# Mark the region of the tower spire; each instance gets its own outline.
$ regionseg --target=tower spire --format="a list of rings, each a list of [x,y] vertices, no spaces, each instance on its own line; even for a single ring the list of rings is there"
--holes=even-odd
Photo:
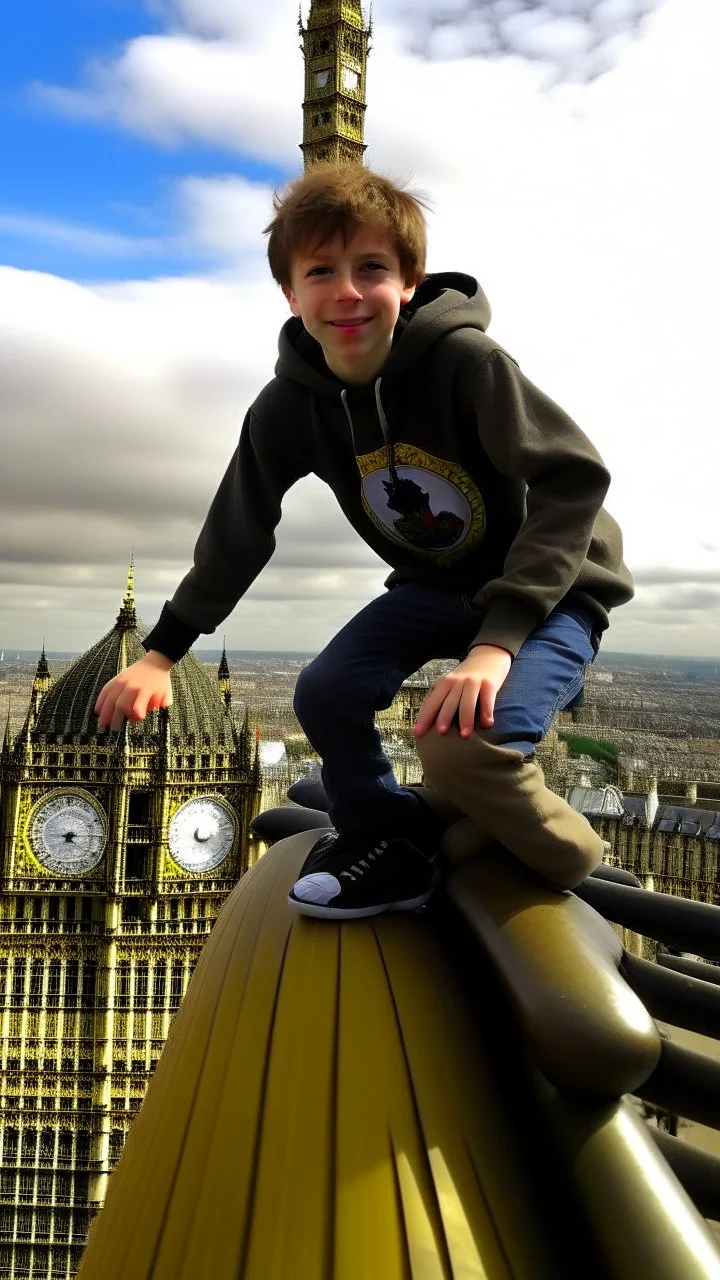
[[[31,708],[32,718],[36,717],[43,698],[50,688],[51,677],[45,653],[45,641],[43,637],[42,651],[38,663],[32,687],[31,700]]]
[[[366,147],[364,141],[364,120],[366,109],[366,75],[371,29],[365,22],[360,0],[312,0],[306,27],[300,17],[301,46],[305,63],[305,99],[303,104],[304,122],[302,149],[306,168],[316,162],[362,163]]]
[[[219,691],[223,698],[227,712],[229,712],[231,704],[231,694],[230,675],[226,652],[226,637],[223,637],[223,649],[217,675],[218,685]]]
[[[134,549],[133,547],[128,571],[125,595],[116,620],[116,628],[122,631],[133,630],[137,624],[134,595]]]
[[[127,579],[126,592],[124,603],[127,607],[134,608],[134,547],[131,552],[131,556]]]
[[[40,657],[36,673],[36,677],[40,677],[47,678],[49,681],[50,673],[45,652],[45,639],[43,636],[41,657]]]

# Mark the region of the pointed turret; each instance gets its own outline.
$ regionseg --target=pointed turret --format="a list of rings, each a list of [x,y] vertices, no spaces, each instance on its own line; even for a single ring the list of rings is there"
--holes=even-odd
[[[41,678],[47,680],[47,687],[49,687],[50,679],[50,673],[45,652],[45,641],[43,637],[42,650],[36,673],[36,679]]]
[[[136,629],[137,623],[134,596],[134,551],[131,556],[126,587],[126,592],[116,620],[116,629],[122,632]]]
[[[33,720],[36,716],[43,698],[50,688],[51,678],[45,652],[45,642],[43,638],[42,650],[33,681],[31,697],[31,713]]]
[[[359,0],[312,0],[307,25],[303,26],[302,11],[300,17],[301,46],[305,62],[305,99],[303,105],[304,121],[302,150],[306,167],[317,162],[362,163],[366,147],[364,141],[364,120],[366,109],[366,73],[372,25],[366,25]]]
[[[219,691],[224,701],[227,713],[229,713],[231,708],[231,694],[230,675],[226,652],[226,640],[224,636],[222,655],[218,669],[217,678]]]

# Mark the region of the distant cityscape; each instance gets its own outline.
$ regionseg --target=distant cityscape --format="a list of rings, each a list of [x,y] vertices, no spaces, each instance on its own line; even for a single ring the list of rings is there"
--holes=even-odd
[[[660,791],[687,796],[687,785],[694,784],[697,795],[720,793],[720,660],[601,652],[589,673],[583,707],[560,718],[556,730],[563,738],[586,737],[611,749],[606,760],[575,755],[575,767],[549,782],[562,792],[580,780],[587,781],[589,773],[629,790],[645,786],[649,778],[656,778]],[[284,802],[284,787],[313,768],[314,755],[292,710],[293,692],[299,672],[314,655],[302,652],[229,650],[227,654],[233,707],[238,715],[246,713],[260,743],[263,804]],[[38,651],[7,649],[0,651],[0,713],[3,731],[9,718],[10,737],[15,737],[25,719],[39,655]],[[420,781],[415,755],[407,709],[399,706],[379,716],[391,752],[404,760],[403,781]],[[78,655],[65,652],[45,652],[53,682],[67,670]],[[426,686],[454,664],[445,661],[428,664],[409,684]],[[200,664],[214,680],[222,651],[217,649],[193,650]]]

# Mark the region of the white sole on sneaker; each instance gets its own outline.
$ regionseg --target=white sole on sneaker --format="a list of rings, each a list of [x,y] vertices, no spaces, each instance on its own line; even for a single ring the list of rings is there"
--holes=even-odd
[[[289,894],[287,903],[301,914],[315,918],[340,920],[366,918],[389,911],[413,911],[425,906],[432,896],[434,888],[415,898],[387,904],[361,908],[340,909],[302,901]]]

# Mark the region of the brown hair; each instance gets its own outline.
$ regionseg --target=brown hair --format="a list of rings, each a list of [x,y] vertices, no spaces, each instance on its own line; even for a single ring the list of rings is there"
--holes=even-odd
[[[373,172],[360,163],[329,164],[318,163],[311,166],[305,174],[291,182],[282,192],[275,191],[273,198],[275,217],[263,233],[269,235],[268,256],[272,276],[283,287],[289,286],[292,255],[299,250],[318,247],[339,232],[347,239],[361,224],[374,224],[388,231],[394,239],[405,283],[418,282],[424,278],[427,252],[427,233],[423,209],[429,206],[420,196],[401,188],[389,179]]]

